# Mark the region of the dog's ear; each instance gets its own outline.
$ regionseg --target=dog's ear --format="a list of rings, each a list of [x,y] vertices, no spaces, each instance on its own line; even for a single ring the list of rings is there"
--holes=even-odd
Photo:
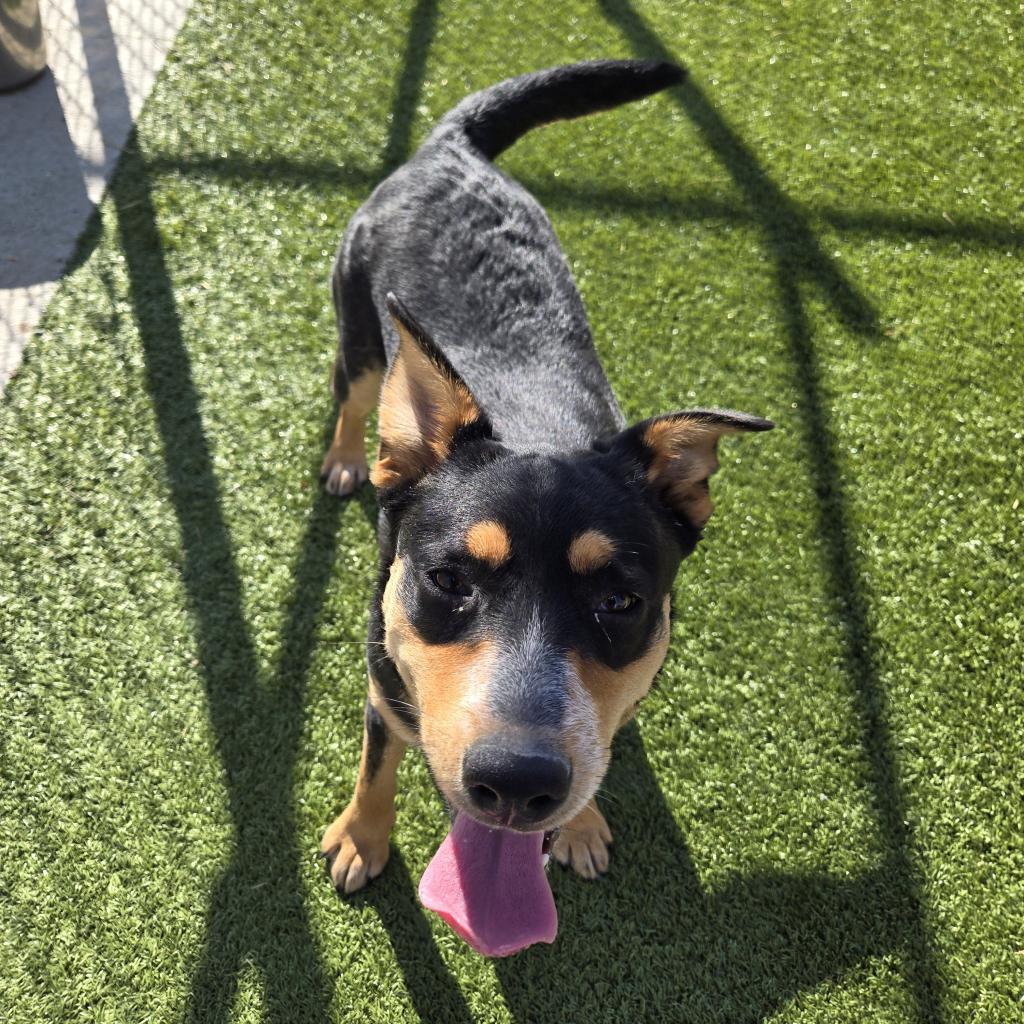
[[[376,487],[384,489],[415,481],[438,466],[449,454],[453,446],[461,441],[492,437],[491,425],[468,387],[424,329],[393,294],[387,294],[387,307],[399,335],[399,347],[382,387],[379,408],[380,443],[377,460],[369,477]]]
[[[712,509],[708,479],[718,469],[717,442],[723,434],[770,430],[774,425],[771,421],[735,411],[699,409],[664,415],[640,423],[615,436],[608,449],[620,457],[625,456],[642,467],[647,484],[676,514],[699,531],[708,520]]]

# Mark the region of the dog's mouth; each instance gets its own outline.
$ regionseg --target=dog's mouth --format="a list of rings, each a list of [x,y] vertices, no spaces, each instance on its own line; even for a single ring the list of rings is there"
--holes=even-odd
[[[545,870],[557,830],[526,832],[486,825],[463,811],[456,812],[451,830],[428,865],[418,888],[423,905],[439,914],[475,951],[490,957],[508,956],[538,942],[552,943],[557,933],[557,913]]]

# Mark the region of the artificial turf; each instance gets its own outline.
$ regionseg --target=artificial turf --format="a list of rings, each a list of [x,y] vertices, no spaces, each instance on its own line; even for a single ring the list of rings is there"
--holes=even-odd
[[[1020,12],[1002,5],[755,3],[370,4],[196,2],[107,196],[0,409],[0,1018],[4,1021],[568,1021],[1007,1022],[1024,1019],[1021,530],[1023,394]],[[321,830],[342,807],[354,779],[365,680],[361,645],[375,564],[373,493],[339,504],[318,490],[334,338],[326,275],[346,220],[380,179],[464,93],[525,70],[589,57],[670,54],[691,66],[691,84],[640,104],[535,132],[501,159],[547,206],[580,285],[603,360],[626,412],[635,418],[690,405],[725,405],[773,417],[777,431],[724,447],[714,522],[678,580],[672,650],[655,692],[621,742],[601,799],[617,839],[608,878],[592,884],[552,871],[562,930],[558,942],[495,964],[478,958],[418,905],[413,887],[445,830],[444,814],[419,756],[405,758],[391,864],[363,896],[339,902],[314,856]]]

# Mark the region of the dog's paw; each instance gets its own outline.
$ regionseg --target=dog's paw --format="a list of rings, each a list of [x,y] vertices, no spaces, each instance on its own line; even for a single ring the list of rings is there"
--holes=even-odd
[[[368,479],[369,469],[365,457],[355,456],[345,456],[332,449],[327,452],[320,470],[320,476],[328,493],[340,497],[352,494]]]
[[[552,847],[551,853],[558,862],[573,869],[585,879],[594,879],[608,870],[612,837],[610,827],[592,799],[577,816],[561,828]]]
[[[346,895],[356,892],[383,871],[390,855],[389,838],[394,821],[393,815],[370,815],[357,809],[353,802],[345,810],[326,831],[320,845],[321,856],[326,860],[329,873],[335,888]]]

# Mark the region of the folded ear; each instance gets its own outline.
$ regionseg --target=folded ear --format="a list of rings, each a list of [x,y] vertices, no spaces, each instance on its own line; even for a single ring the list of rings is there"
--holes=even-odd
[[[772,422],[747,414],[726,410],[701,410],[679,412],[650,419],[626,430],[612,441],[611,450],[638,460],[644,468],[648,484],[670,508],[698,529],[705,525],[713,509],[709,491],[709,477],[718,469],[717,442],[723,434],[768,430],[774,427]]]
[[[424,329],[391,292],[385,301],[399,336],[399,347],[382,387],[379,408],[380,443],[377,460],[369,477],[377,488],[388,488],[415,481],[438,466],[448,455],[456,441],[492,437],[491,425],[468,387]]]

